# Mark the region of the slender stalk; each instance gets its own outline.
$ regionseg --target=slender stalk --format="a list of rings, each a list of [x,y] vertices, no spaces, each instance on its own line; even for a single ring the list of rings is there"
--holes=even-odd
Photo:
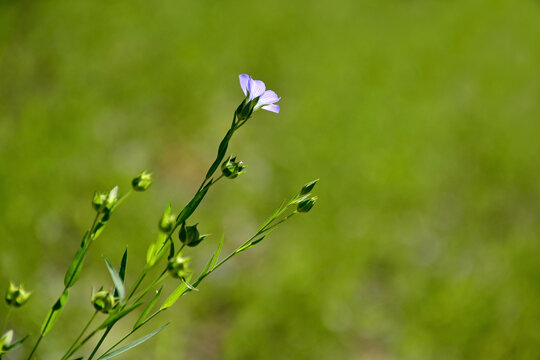
[[[71,352],[76,345],[83,336],[85,332],[86,332],[96,316],[98,312],[99,311],[95,311],[92,315],[87,323],[79,335],[69,348],[61,359],[62,360],[68,359],[68,358],[71,354]]]
[[[88,359],[89,360],[91,360],[94,356],[105,339],[112,328],[112,326],[109,326],[103,334],[102,336],[94,348]]]
[[[126,298],[126,305],[131,298],[144,279],[147,273],[147,269],[145,267],[141,273],[138,278],[135,284]]]
[[[12,306],[9,306],[8,310],[5,317],[2,327],[0,331],[0,335],[2,335],[8,324],[10,316],[11,316],[13,308]]]

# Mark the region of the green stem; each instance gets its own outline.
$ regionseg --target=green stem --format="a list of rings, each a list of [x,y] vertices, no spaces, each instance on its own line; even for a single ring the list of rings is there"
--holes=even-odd
[[[88,359],[89,360],[91,360],[94,356],[105,339],[108,334],[112,328],[112,326],[109,326],[104,333],[94,348]]]
[[[2,327],[0,331],[0,335],[2,335],[8,324],[9,319],[12,313],[13,307],[11,306],[9,306],[8,310],[5,317]]]
[[[139,276],[135,284],[131,290],[129,294],[126,299],[126,305],[131,298],[144,279],[146,275],[147,271],[145,268],[142,273]]]
[[[99,311],[95,311],[83,329],[79,335],[61,359],[62,360],[68,359],[68,357],[72,354],[72,350],[74,349],[76,345],[83,336],[85,332],[86,332],[96,316],[98,312]]]

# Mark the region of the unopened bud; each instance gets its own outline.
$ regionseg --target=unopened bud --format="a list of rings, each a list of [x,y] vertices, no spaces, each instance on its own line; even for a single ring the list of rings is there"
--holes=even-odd
[[[182,243],[190,247],[193,247],[197,245],[208,236],[208,234],[200,235],[200,234],[197,228],[197,224],[190,226],[186,226],[183,223],[179,232],[179,238]]]
[[[26,303],[29,299],[31,295],[31,292],[25,290],[22,285],[16,286],[10,282],[10,283],[5,295],[5,301],[9,306],[20,307]]]
[[[105,208],[105,204],[107,200],[107,195],[108,194],[104,193],[95,192],[94,195],[92,203],[93,208],[98,212],[102,212]]]
[[[310,197],[312,198],[307,198],[302,200],[298,202],[297,209],[298,212],[304,213],[309,212],[314,205],[317,199],[317,197]]]
[[[117,303],[115,297],[109,292],[102,290],[93,295],[91,299],[92,304],[97,311],[104,313],[109,313],[115,308]]]
[[[171,205],[169,204],[167,208],[163,214],[159,222],[159,228],[162,232],[167,233],[171,232],[176,222],[176,215],[171,213]]]
[[[237,161],[235,157],[228,156],[230,157],[222,163],[221,168],[222,174],[226,177],[232,179],[236,178],[238,175],[242,174],[246,166],[244,165],[242,161]]]
[[[111,211],[114,207],[118,201],[118,186],[116,186],[108,193],[107,198],[105,204],[105,208],[109,211]]]
[[[167,269],[170,275],[175,278],[184,278],[188,276],[192,272],[189,268],[190,258],[181,256],[179,253],[178,255],[171,259],[169,262]]]
[[[151,186],[152,182],[152,173],[150,173],[145,170],[140,174],[132,180],[132,186],[133,190],[138,191],[144,191],[148,189]]]
[[[0,357],[8,351],[12,342],[13,338],[13,330],[9,330],[0,337]]]
[[[319,179],[317,179],[308,183],[303,186],[300,192],[300,195],[305,195],[310,193],[317,183]]]

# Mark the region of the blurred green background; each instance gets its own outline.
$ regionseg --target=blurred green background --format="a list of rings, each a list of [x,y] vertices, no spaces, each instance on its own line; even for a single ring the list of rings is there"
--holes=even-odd
[[[281,95],[281,115],[260,112],[235,136],[230,149],[249,165],[248,173],[234,181],[221,182],[193,218],[203,232],[215,234],[191,254],[199,270],[225,230],[227,251],[240,244],[275,207],[310,179],[321,178],[316,190],[321,199],[309,215],[295,218],[264,243],[232,261],[201,286],[201,291],[183,298],[176,308],[153,324],[154,328],[171,319],[172,323],[163,333],[121,359],[540,359],[540,2],[531,0],[428,0],[270,1],[0,1],[0,240],[0,284],[22,282],[35,293],[30,303],[12,317],[17,334],[37,333],[47,310],[61,291],[63,274],[94,214],[89,203],[94,190],[106,190],[117,184],[126,192],[133,175],[146,168],[153,171],[157,180],[149,192],[133,195],[119,210],[98,243],[92,249],[80,282],[76,285],[64,314],[41,348],[42,359],[57,359],[91,314],[90,287],[111,284],[101,256],[118,260],[127,244],[130,251],[128,282],[134,279],[157,232],[156,223],[169,200],[179,210],[197,188],[242,97],[237,75],[247,72]],[[24,352],[19,350],[10,359],[20,359]],[[111,340],[126,331],[120,327]]]

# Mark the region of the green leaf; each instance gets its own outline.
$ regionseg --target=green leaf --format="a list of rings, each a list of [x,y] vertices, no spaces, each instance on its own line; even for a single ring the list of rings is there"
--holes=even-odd
[[[228,145],[234,133],[234,128],[231,128],[222,140],[219,146],[217,156],[215,160],[209,169],[206,175],[205,179],[208,180],[214,173],[221,164],[227,151]]]
[[[212,256],[207,263],[201,274],[201,276],[202,276],[207,273],[210,268],[210,267],[213,262],[214,256]]]
[[[124,253],[122,258],[120,267],[119,271],[119,275],[123,283],[125,283],[126,270],[127,266],[128,252],[127,246],[126,249]]]
[[[162,291],[162,286],[160,289],[156,291],[156,293],[154,297],[145,309],[136,322],[133,328],[133,330],[137,329],[145,320],[145,319],[150,312],[153,308],[158,300],[159,297]]]
[[[178,225],[184,222],[188,219],[198,206],[208,191],[211,185],[211,183],[206,184],[201,190],[199,190],[192,200],[188,203],[177,217],[176,224]]]
[[[115,295],[117,292],[120,300],[122,302],[125,297],[125,291],[124,284],[119,273],[116,271],[110,262],[106,257],[105,261],[115,287]]]
[[[68,291],[66,288],[63,293],[50,310],[46,319],[42,326],[41,330],[41,334],[45,335],[47,333],[51,330],[54,325],[68,298]]]
[[[30,335],[26,335],[26,336],[20,339],[6,347],[5,348],[6,351],[9,351],[17,347],[23,343],[29,336]]]
[[[275,228],[271,230],[266,234],[258,239],[255,240],[251,242],[251,246],[253,246],[262,241],[267,237],[271,235],[275,229]]]
[[[107,360],[119,355],[145,342],[154,336],[165,328],[168,324],[166,324],[149,334],[141,338],[130,343],[129,344],[109,353],[101,356],[98,360]]]
[[[78,279],[80,275],[84,261],[85,256],[88,249],[87,245],[87,241],[89,236],[89,232],[86,232],[84,236],[82,241],[81,246],[76,253],[65,275],[64,280],[64,284],[65,288],[69,288],[73,286]]]
[[[219,259],[219,258],[222,248],[224,240],[224,233],[223,233],[221,238],[217,249],[212,261],[211,268],[213,270]]]
[[[180,279],[183,281],[187,288],[188,288],[193,291],[199,291],[199,290],[189,283],[189,281],[184,278]]]
[[[160,309],[160,310],[164,310],[168,308],[174,304],[180,297],[186,289],[187,287],[185,283],[186,282],[182,282],[173,292],[167,299],[163,304]],[[188,282],[191,278],[191,275],[187,278]]]
[[[135,304],[134,304],[123,310],[119,312],[110,315],[98,328],[98,330],[111,326],[115,323],[120,319],[125,316],[143,303],[140,302]]]
[[[261,227],[259,230],[259,232],[261,232],[272,222],[281,214],[282,210],[286,208],[285,205],[285,200],[266,221]]]

